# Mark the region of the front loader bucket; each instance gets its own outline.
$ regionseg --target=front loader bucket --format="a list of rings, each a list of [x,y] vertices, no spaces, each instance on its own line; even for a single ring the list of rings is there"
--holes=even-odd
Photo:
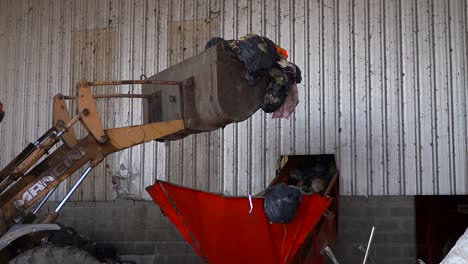
[[[255,85],[249,86],[245,77],[245,69],[242,63],[230,57],[224,50],[222,44],[208,49],[197,55],[179,63],[148,78],[152,80],[181,81],[185,83],[181,87],[156,84],[145,84],[142,88],[142,93],[150,96],[148,101],[143,101],[145,123],[150,123],[178,119],[183,119],[186,130],[177,135],[164,138],[172,140],[178,139],[190,134],[214,130],[225,126],[230,123],[243,121],[253,115],[260,107],[264,94],[266,83],[264,79],[258,79]]]
[[[230,197],[182,187],[164,181],[156,181],[154,185],[146,188],[150,195],[197,253],[201,257],[208,263],[326,263],[326,257],[323,253],[323,248],[327,246],[332,247],[337,235],[337,204],[336,197],[324,196],[317,194],[304,195],[295,219],[289,224],[271,224],[264,212],[264,197],[252,197],[253,208],[251,212],[249,197]],[[335,180],[330,183],[333,195],[337,195],[336,174]]]

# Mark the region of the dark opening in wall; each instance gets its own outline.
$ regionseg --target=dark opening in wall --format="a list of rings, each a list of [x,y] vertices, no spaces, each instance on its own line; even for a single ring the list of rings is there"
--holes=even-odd
[[[468,196],[415,196],[416,216],[417,257],[422,260],[427,264],[440,263],[454,245],[460,236],[464,233],[468,226]]]
[[[324,193],[338,171],[336,164],[334,155],[330,154],[323,154],[319,155],[290,155],[282,156],[280,160],[279,169],[276,176],[270,184],[270,187],[279,183],[281,181],[290,185],[294,185],[312,192],[324,194]]]

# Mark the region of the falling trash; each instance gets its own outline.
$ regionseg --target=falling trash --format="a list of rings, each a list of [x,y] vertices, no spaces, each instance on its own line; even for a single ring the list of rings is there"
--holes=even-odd
[[[265,91],[264,99],[261,107],[263,111],[267,113],[271,113],[279,109],[284,103],[289,93],[290,83],[286,75],[280,69],[276,68],[272,68],[269,74],[270,76],[270,81],[268,86]]]
[[[280,108],[273,112],[272,118],[289,118],[290,114],[294,111],[299,102],[298,92],[297,87],[297,83],[301,81],[300,70],[296,65],[290,63],[285,69],[284,67],[283,73],[287,76],[288,80],[291,85],[290,86],[289,91],[285,100],[280,107]]]

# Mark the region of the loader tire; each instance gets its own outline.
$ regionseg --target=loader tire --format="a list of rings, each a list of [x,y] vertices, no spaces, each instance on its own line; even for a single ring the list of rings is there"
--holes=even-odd
[[[96,264],[101,263],[96,259],[92,256],[86,252],[77,248],[69,246],[48,245],[46,246],[40,246],[24,252],[17,256],[17,257],[10,261],[10,264]]]

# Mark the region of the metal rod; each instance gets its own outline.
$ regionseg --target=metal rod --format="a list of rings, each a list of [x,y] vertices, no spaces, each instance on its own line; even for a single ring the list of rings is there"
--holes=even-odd
[[[324,250],[327,255],[334,264],[339,264],[339,263],[330,247],[326,246],[325,246]]]
[[[98,95],[93,95],[93,98],[97,99],[104,98],[144,98],[142,99],[151,97],[151,95],[139,94],[96,94]],[[67,100],[72,100],[76,99],[76,96],[64,96],[64,99]]]
[[[46,132],[43,136],[36,140],[33,144],[37,147],[47,140],[50,136],[56,132],[53,128],[52,129],[48,129],[50,130]]]
[[[373,225],[371,232],[367,247],[364,259],[363,264],[366,264],[367,259],[369,250],[371,243],[374,233],[375,228]]]
[[[153,80],[123,80],[121,81],[100,81],[88,82],[89,87],[90,86],[100,86],[121,85],[142,84],[154,84],[173,85],[179,85],[183,83],[179,81],[173,81]]]
[[[4,190],[6,190],[11,184],[14,180],[13,176],[9,175],[2,181],[1,180],[0,187],[0,194],[4,192]]]
[[[363,254],[365,255],[366,251],[366,250],[362,245],[358,245],[357,250]],[[372,264],[376,264],[375,263],[373,259],[372,256],[369,256],[369,259]]]
[[[60,136],[64,134],[68,129],[80,119],[80,115],[76,115],[72,120],[71,119],[63,129],[57,133],[57,130],[43,137],[42,141],[39,141],[37,146],[35,142],[35,149],[20,163],[15,167],[11,174],[11,180],[9,183],[15,181],[24,176],[24,173],[28,170],[44,155],[48,154],[48,150],[52,148],[56,144],[59,142]],[[5,187],[2,184],[1,188]],[[56,137],[52,137],[53,134]],[[0,192],[3,192],[3,188],[2,190]]]
[[[80,115],[77,115],[67,123],[64,128],[63,128],[56,134],[57,138],[61,137],[64,133],[74,125],[81,117]]]
[[[76,190],[81,184],[91,171],[92,169],[92,165],[89,165],[87,168],[77,181],[63,199],[60,203],[55,210],[55,213],[59,213],[60,211],[66,203]]]
[[[50,197],[57,188],[58,186],[48,192],[46,196],[41,200],[37,207],[36,206],[32,212],[34,215],[38,215],[37,214],[43,206],[45,203]]]

